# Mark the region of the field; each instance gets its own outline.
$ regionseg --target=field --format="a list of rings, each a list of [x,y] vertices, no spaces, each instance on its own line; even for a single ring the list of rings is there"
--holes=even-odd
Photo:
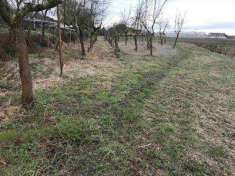
[[[77,60],[77,45],[66,46],[64,56],[66,60],[65,65],[64,76],[59,79],[58,60],[56,52],[52,49],[46,49],[40,55],[30,54],[30,60],[33,71],[34,84],[36,100],[34,107],[29,110],[24,110],[20,105],[19,77],[15,60],[7,62],[1,62],[0,73],[0,175],[7,176],[49,175],[72,176],[147,176],[156,175],[163,176],[192,175],[231,176],[235,174],[235,61],[229,57],[214,53],[191,44],[182,43],[174,50],[169,46],[161,47],[155,44],[154,57],[149,57],[143,43],[136,54],[133,50],[133,43],[129,41],[128,46],[120,42],[121,53],[118,59],[114,56],[113,50],[103,38],[99,38],[93,52],[88,55],[86,60]]]
[[[235,58],[235,40],[233,39],[225,39],[207,38],[181,38],[180,37],[179,42],[191,43],[197,45],[197,46],[205,48],[213,52],[215,52],[226,55],[230,57]],[[170,42],[174,40],[174,38],[168,38],[168,42]]]

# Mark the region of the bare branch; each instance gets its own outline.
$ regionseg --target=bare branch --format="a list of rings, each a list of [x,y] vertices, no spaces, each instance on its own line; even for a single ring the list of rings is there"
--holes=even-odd
[[[31,12],[37,12],[42,11],[48,9],[50,9],[57,6],[57,5],[62,3],[62,0],[48,0],[47,3],[43,4],[44,3],[38,4],[36,5],[32,3],[28,3],[22,8],[21,12],[21,16],[24,16]]]

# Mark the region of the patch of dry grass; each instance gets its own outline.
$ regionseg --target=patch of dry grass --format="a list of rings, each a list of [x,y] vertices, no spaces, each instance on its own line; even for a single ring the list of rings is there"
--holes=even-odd
[[[3,114],[12,120],[0,121],[0,145],[2,149],[0,153],[0,174],[32,175],[33,172],[39,175],[136,175],[142,176],[149,175],[208,175],[229,176],[233,174],[234,170],[235,98],[235,78],[235,65],[234,61],[191,45],[184,45],[176,50],[172,50],[167,46],[160,52],[156,51],[154,58],[140,52],[132,54],[132,49],[121,46],[122,51],[119,59],[113,58],[113,51],[107,43],[100,39],[93,50],[84,61],[76,59],[76,46],[70,46],[65,53],[65,70],[63,78],[58,78],[57,59],[53,50],[44,53],[39,61],[35,55],[31,56],[36,88],[36,98],[35,107],[28,111],[21,111],[13,98],[9,104],[8,99],[3,91],[0,101],[5,102]],[[18,91],[12,88],[12,95],[19,95]],[[4,81],[1,85],[7,90],[7,85]]]

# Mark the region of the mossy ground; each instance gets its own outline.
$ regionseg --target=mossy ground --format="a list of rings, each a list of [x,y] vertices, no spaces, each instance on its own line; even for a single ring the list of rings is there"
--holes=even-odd
[[[235,127],[235,62],[228,58],[195,47],[181,46],[174,55],[153,57],[133,55],[121,53],[121,57],[117,60],[116,67],[110,69],[108,73],[104,71],[89,75],[81,76],[76,72],[71,72],[74,76],[66,77],[67,81],[63,84],[46,89],[37,89],[35,106],[27,111],[20,110],[15,118],[0,124],[0,175],[79,175],[83,176],[98,175],[134,175],[199,175],[234,175],[235,151],[234,145]],[[34,70],[35,75],[43,68],[35,65]]]

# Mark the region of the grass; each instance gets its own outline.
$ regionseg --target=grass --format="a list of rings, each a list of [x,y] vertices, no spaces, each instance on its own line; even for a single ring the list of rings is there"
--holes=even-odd
[[[214,52],[229,56],[230,57],[234,57],[234,48],[235,40],[231,39],[225,39],[207,38],[201,38],[195,39],[197,38],[183,38],[179,39],[179,42],[184,42],[194,44],[200,47],[202,47],[211,51]],[[167,38],[168,42],[173,42],[171,41],[175,39],[173,38]]]
[[[36,103],[33,109],[22,113],[20,117],[12,121],[0,125],[0,175],[131,175],[218,175],[232,175],[234,159],[234,147],[228,142],[234,139],[234,128],[233,123],[235,110],[234,108],[235,62],[225,57],[188,47],[189,48],[178,48],[177,55],[169,57],[134,56],[122,53],[119,61],[120,67],[112,71],[111,79],[107,80],[105,76],[101,74],[93,76],[81,77],[75,77],[68,81],[64,86],[36,92]],[[110,88],[100,86],[101,81],[107,81],[111,84]],[[41,67],[35,66],[35,72]]]

